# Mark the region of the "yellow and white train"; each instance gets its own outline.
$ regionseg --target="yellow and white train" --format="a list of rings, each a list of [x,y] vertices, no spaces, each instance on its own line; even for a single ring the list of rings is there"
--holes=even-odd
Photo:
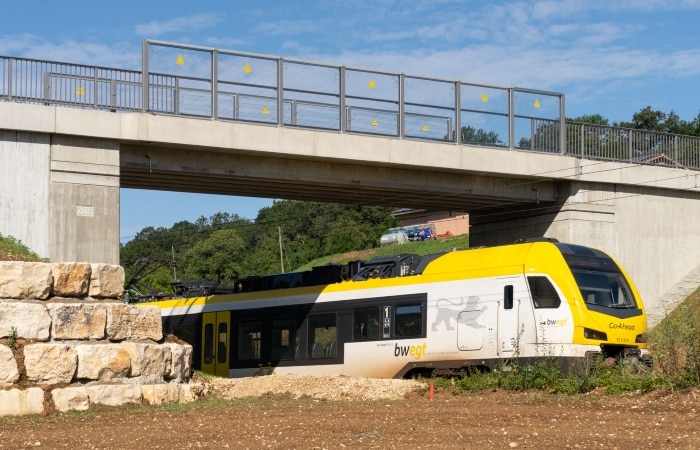
[[[219,376],[238,377],[263,373],[328,374],[392,378],[461,374],[469,367],[488,369],[504,367],[516,360],[522,364],[542,358],[559,357],[563,369],[590,364],[599,358],[645,358],[646,314],[638,292],[623,268],[603,251],[548,239],[540,239],[509,245],[452,251],[428,256],[400,255],[315,268],[310,271],[240,279],[228,294],[205,295],[146,303],[161,307],[165,333],[172,333],[194,345],[194,367]]]

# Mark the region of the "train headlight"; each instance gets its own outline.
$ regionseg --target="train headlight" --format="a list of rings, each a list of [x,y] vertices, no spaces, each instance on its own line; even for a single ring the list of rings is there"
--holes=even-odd
[[[636,336],[635,343],[646,343],[647,341],[647,337],[646,333],[643,333]]]
[[[588,339],[607,341],[607,334],[604,332],[599,331],[587,328],[584,328],[584,337]]]

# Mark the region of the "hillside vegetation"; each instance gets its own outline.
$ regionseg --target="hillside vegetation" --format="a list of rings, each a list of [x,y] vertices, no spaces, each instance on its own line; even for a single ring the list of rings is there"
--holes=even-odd
[[[416,254],[420,256],[441,252],[453,249],[465,249],[469,247],[469,235],[463,235],[446,238],[434,239],[422,241],[409,242],[364,250],[349,252],[318,258],[298,268],[298,271],[307,270],[313,267],[334,263],[342,264],[355,260],[364,260],[376,257],[399,254]]]
[[[0,261],[28,261],[32,262],[47,261],[47,259],[41,257],[31,250],[19,240],[11,236],[4,236],[0,233]]]

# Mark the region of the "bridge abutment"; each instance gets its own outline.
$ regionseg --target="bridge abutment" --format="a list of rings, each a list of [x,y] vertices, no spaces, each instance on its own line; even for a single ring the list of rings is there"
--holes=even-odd
[[[0,165],[4,168],[0,183],[2,208],[0,208],[0,233],[13,236],[31,247],[36,253],[53,261],[72,261],[119,264],[119,143],[111,140],[19,131],[0,131]]]

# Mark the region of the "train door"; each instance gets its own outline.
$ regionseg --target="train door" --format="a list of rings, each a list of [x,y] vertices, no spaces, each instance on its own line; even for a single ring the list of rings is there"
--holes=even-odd
[[[499,279],[499,284],[501,296],[498,306],[497,333],[498,339],[498,355],[501,357],[516,357],[519,341],[519,300],[515,299],[514,293],[514,289],[518,281],[518,277]]]
[[[219,311],[221,312],[204,313],[202,327],[202,357],[201,366],[203,372],[223,377],[229,377],[229,371],[230,319],[230,311]]]

